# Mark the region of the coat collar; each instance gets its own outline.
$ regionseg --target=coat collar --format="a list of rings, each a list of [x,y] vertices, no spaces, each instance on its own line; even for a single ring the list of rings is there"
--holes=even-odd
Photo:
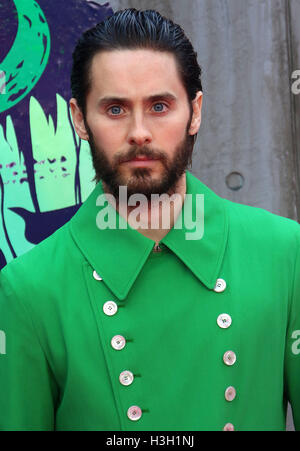
[[[83,254],[93,268],[100,276],[117,298],[124,301],[154,246],[154,241],[149,239],[130,227],[122,217],[109,204],[108,208],[116,215],[117,223],[128,226],[125,228],[109,229],[100,230],[96,224],[96,218],[101,208],[95,204],[99,195],[104,193],[101,180],[100,181],[69,223],[72,237]],[[182,228],[177,228],[177,223],[160,242],[165,245],[179,257],[182,261],[208,289],[213,289],[219,274],[227,242],[228,224],[226,202],[215,194],[188,171],[186,171],[186,194],[192,194],[192,196],[187,196],[182,209]],[[204,233],[201,239],[195,240],[186,239],[186,233],[192,232],[184,220],[184,215],[191,201],[192,209],[195,215],[196,203],[196,194],[204,194],[204,211],[202,210],[204,217]]]

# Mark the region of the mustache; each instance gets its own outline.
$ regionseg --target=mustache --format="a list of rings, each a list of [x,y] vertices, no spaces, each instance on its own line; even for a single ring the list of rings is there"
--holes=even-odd
[[[129,160],[131,160],[140,157],[146,157],[150,159],[159,159],[163,160],[163,162],[168,160],[166,159],[168,159],[165,153],[159,150],[153,149],[148,149],[150,148],[144,146],[144,147],[140,148],[134,147],[132,148],[127,152],[121,155],[117,154],[115,156],[114,161],[115,159],[115,164],[120,164]]]

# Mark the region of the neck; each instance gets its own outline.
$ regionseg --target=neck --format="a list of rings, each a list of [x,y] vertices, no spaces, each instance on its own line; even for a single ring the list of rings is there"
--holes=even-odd
[[[127,221],[129,225],[143,235],[152,240],[157,244],[171,229],[174,225],[179,214],[182,208],[186,191],[186,174],[184,173],[178,181],[172,195],[165,194],[158,197],[157,201],[139,202],[139,206],[118,205],[117,203],[116,209],[121,216]]]

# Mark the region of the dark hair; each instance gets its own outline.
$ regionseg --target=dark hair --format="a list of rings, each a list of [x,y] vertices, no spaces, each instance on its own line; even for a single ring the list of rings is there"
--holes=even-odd
[[[85,116],[86,112],[86,100],[90,87],[90,69],[94,55],[101,51],[107,51],[125,49],[147,49],[170,52],[174,54],[181,79],[186,90],[190,103],[195,97],[198,90],[202,91],[201,78],[201,69],[197,61],[197,55],[191,43],[180,26],[172,21],[162,16],[159,12],[152,10],[143,11],[132,8],[116,12],[92,28],[84,32],[78,41],[73,54],[73,63],[71,75],[71,87],[72,95],[77,101],[78,105]]]

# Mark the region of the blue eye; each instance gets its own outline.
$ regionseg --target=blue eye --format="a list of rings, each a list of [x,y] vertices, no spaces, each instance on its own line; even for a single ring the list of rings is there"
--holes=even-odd
[[[159,106],[163,107],[166,105],[162,103],[156,103],[154,106],[156,112],[161,112],[164,110],[162,109],[158,109],[155,107]]]
[[[121,107],[117,106],[114,106],[110,107],[108,111],[111,111],[112,113],[112,115],[116,115],[120,114]]]

